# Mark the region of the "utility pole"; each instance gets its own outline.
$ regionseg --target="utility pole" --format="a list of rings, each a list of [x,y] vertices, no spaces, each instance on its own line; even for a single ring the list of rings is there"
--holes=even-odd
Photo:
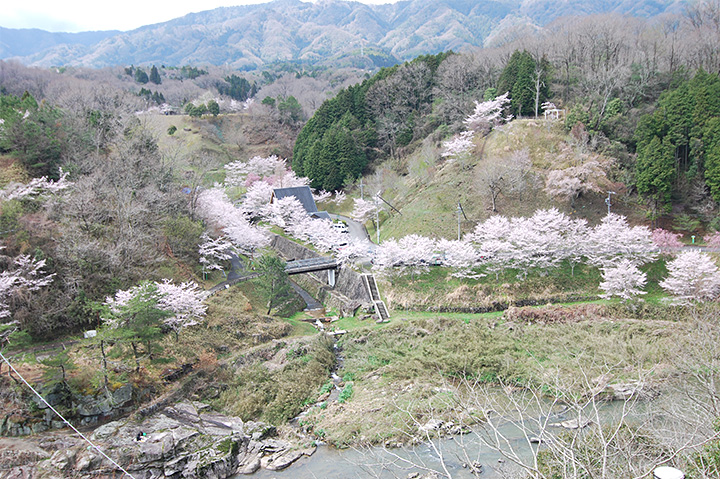
[[[458,228],[458,241],[462,240],[461,239],[461,219],[460,215],[462,214],[462,215],[465,219],[467,222],[467,218],[461,205],[459,201],[458,204],[457,212]]]
[[[457,233],[458,241],[460,241],[461,237],[461,211],[460,203],[458,203],[457,214]]]
[[[608,210],[608,215],[610,214],[611,204],[611,195],[616,194],[616,193],[612,191],[608,191],[608,196],[605,200]]]

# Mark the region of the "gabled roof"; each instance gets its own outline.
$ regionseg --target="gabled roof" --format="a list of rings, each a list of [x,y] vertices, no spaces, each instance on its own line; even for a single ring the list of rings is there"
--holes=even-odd
[[[273,195],[272,199],[281,199],[292,196],[296,197],[300,202],[308,214],[316,213],[318,210],[313,197],[309,186],[298,186],[300,187],[278,188],[273,190]]]
[[[310,216],[314,218],[322,219],[326,219],[332,221],[332,219],[327,211],[318,211],[316,212],[310,213]]]

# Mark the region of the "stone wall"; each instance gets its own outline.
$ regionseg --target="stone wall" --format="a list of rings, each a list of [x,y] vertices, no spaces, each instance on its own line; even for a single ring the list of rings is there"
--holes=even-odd
[[[292,279],[299,285],[313,296],[328,306],[339,311],[346,316],[351,315],[359,307],[372,306],[372,301],[364,285],[360,274],[347,267],[342,267],[337,270],[335,286],[331,288],[328,283],[327,272],[323,271],[298,275],[294,275]],[[283,237],[276,235],[273,239],[271,245],[285,260],[296,260],[320,257],[318,253]]]

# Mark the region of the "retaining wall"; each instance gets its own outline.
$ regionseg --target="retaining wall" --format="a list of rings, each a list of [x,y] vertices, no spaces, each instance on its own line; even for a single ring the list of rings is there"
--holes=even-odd
[[[327,271],[323,271],[294,275],[292,280],[296,282],[313,296],[328,306],[339,311],[344,316],[352,315],[359,307],[369,307],[373,305],[368,292],[364,285],[360,274],[347,267],[339,267],[336,273],[335,287],[329,287]],[[286,260],[296,260],[313,258],[322,256],[316,252],[281,236],[275,235],[270,245]]]

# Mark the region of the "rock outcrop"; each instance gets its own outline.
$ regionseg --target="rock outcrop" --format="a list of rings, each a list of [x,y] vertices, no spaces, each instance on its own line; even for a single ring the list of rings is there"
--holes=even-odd
[[[182,402],[165,408],[140,422],[125,420],[114,421],[99,427],[88,437],[99,449],[135,476],[145,479],[167,479],[192,478],[223,479],[238,474],[250,474],[262,467],[271,470],[282,470],[301,457],[312,455],[316,447],[306,447],[273,437],[276,429],[263,423],[244,422],[238,418],[226,416],[212,412],[207,405],[195,402]],[[77,436],[58,432],[42,437],[29,437],[15,442],[19,446],[24,443],[36,461],[25,460],[18,464],[7,460],[0,463],[0,477],[39,477],[52,478],[92,476],[115,473],[118,469],[97,450]],[[32,476],[25,475],[32,471]]]

